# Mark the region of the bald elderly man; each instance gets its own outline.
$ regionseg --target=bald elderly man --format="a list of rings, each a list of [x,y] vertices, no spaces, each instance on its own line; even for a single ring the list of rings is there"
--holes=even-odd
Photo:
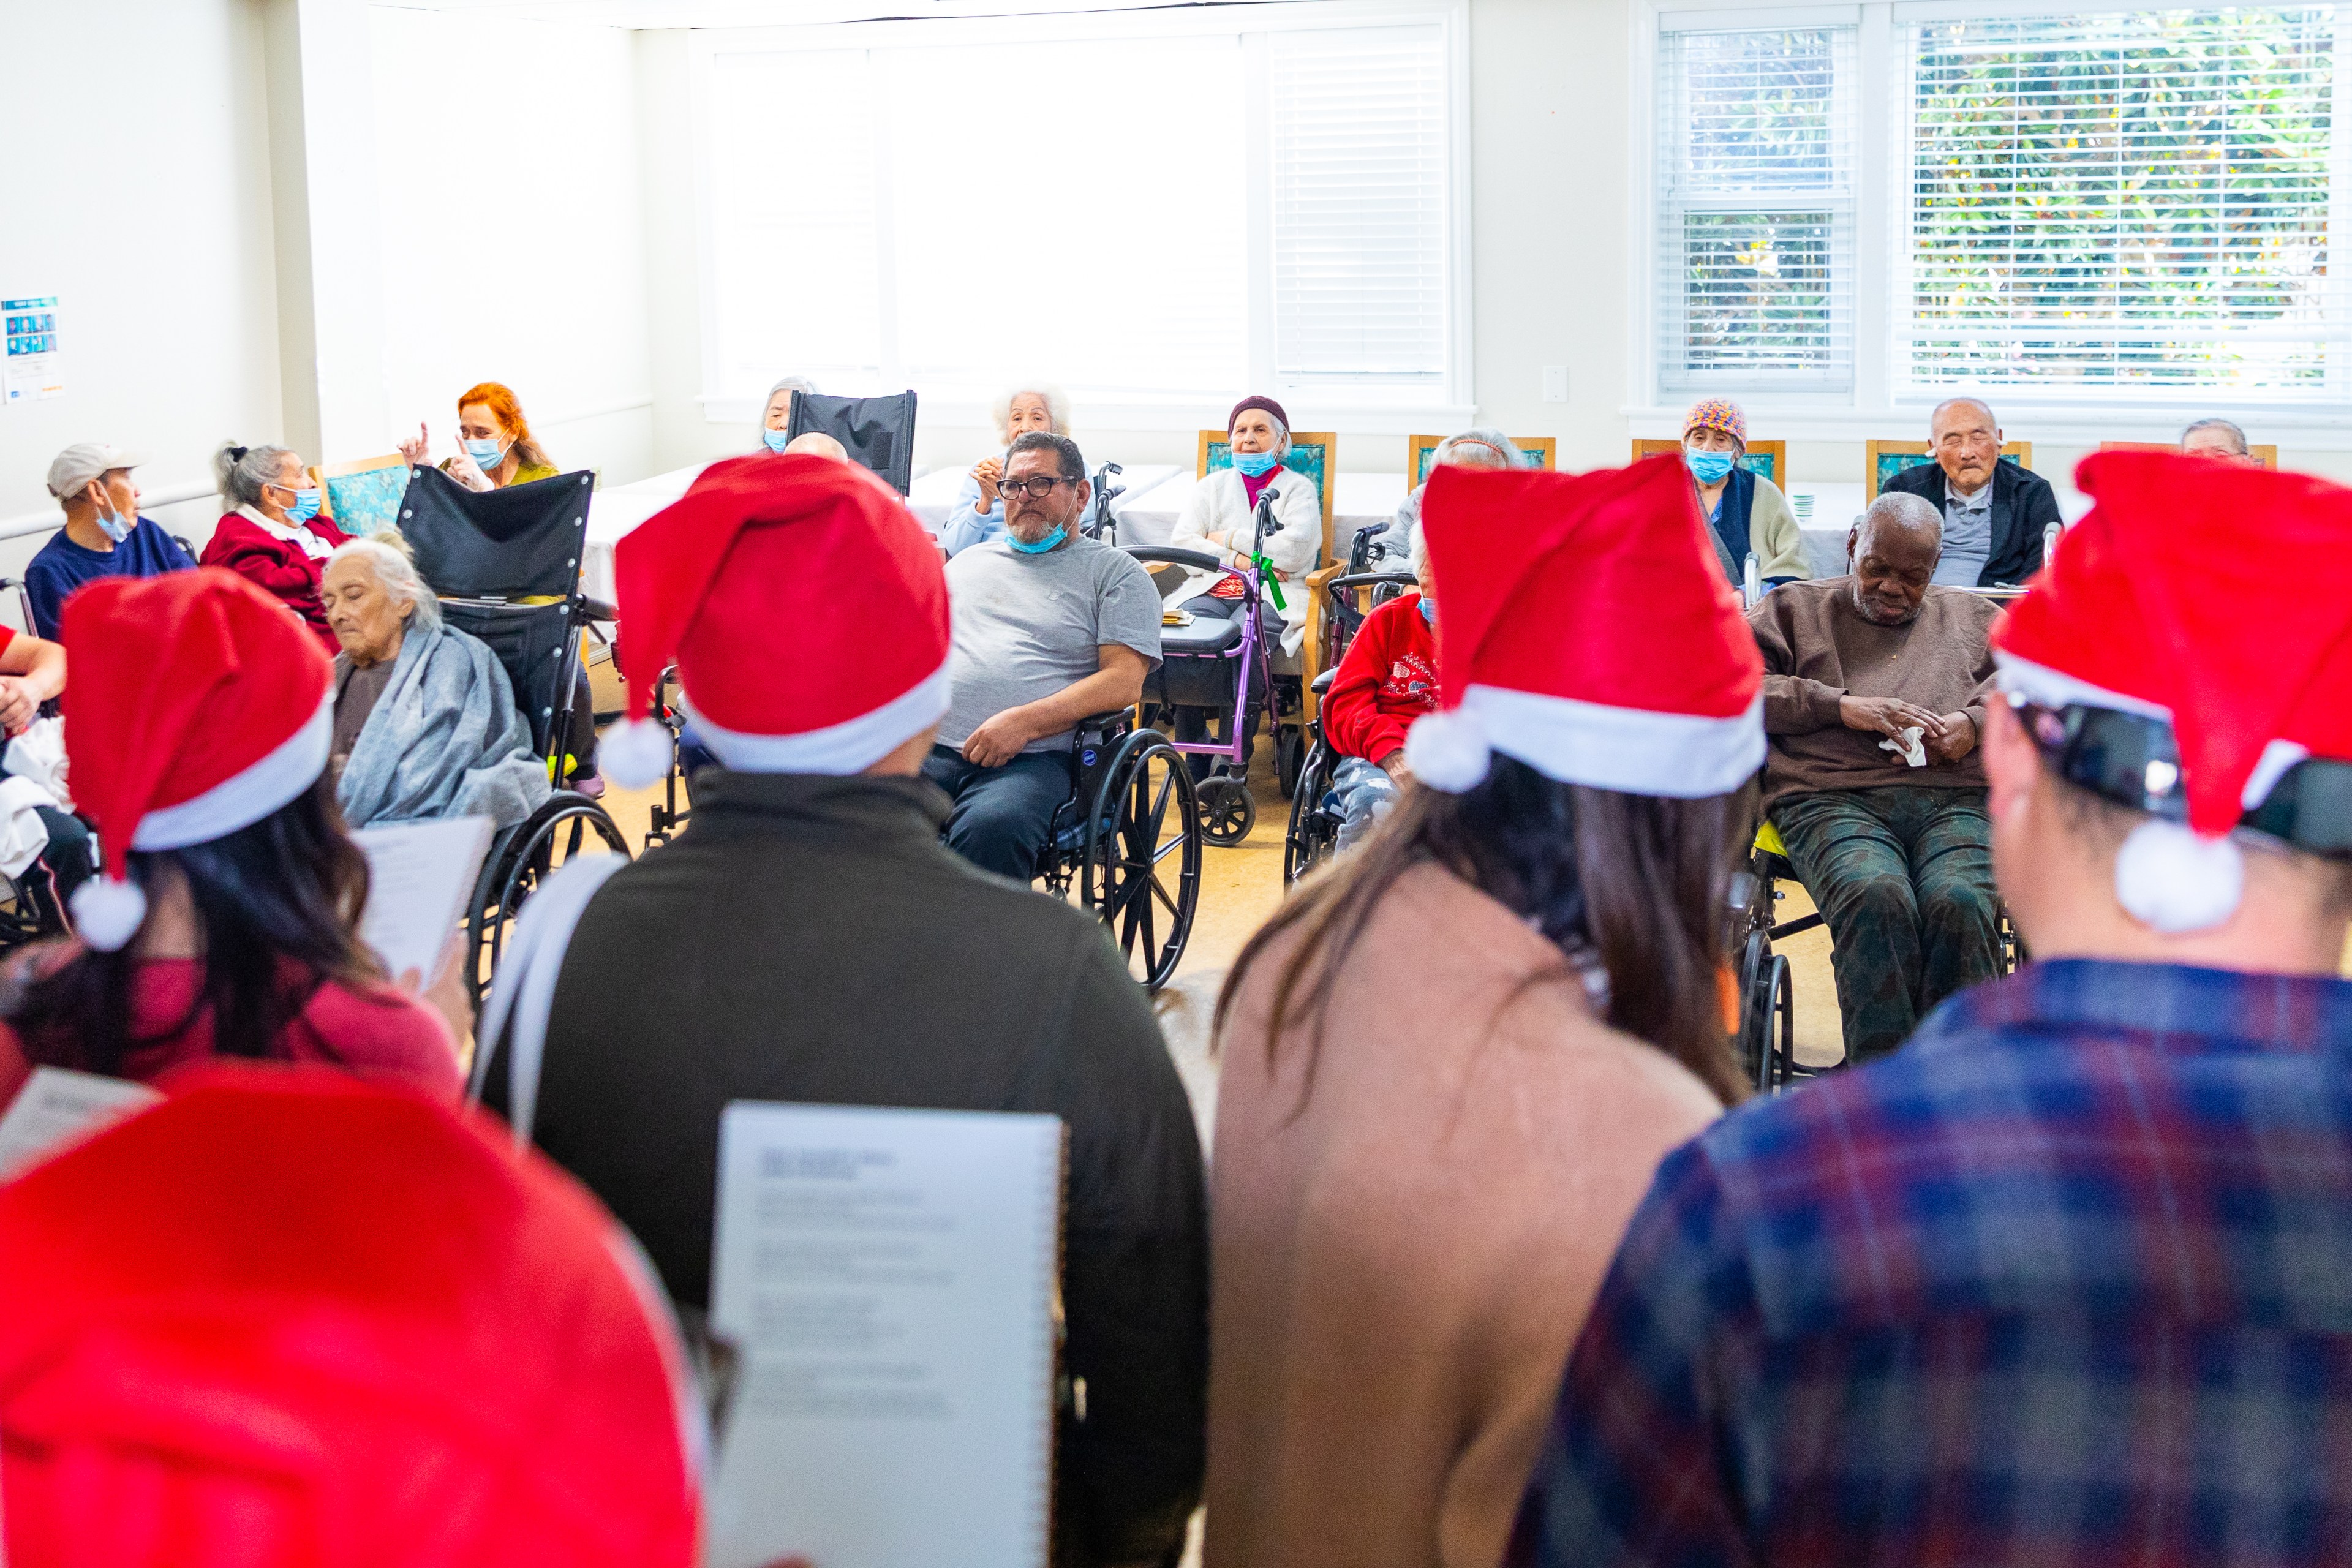
[[[782,449],[782,455],[809,455],[826,458],[838,462],[850,461],[846,448],[835,437],[823,432],[810,431],[792,439]]]
[[[1990,407],[1979,398],[1947,398],[1931,414],[1931,461],[1904,470],[1885,483],[1884,491],[1921,496],[1941,513],[1944,531],[1943,552],[1934,583],[1955,587],[2020,585],[2042,566],[2045,525],[2062,521],[2057,500],[2049,482],[2000,455],[2004,436]]]
[[[1990,859],[1986,779],[1977,750],[1994,674],[1988,636],[1997,605],[1985,595],[1937,584],[1945,531],[1936,508],[1916,494],[1881,495],[1849,532],[1847,576],[1783,584],[1748,613],[1765,664],[1765,724],[1770,742],[1763,802],[1798,876],[1827,919],[1848,1063],[1891,1052],[1946,995],[1999,974],[1998,903]]]

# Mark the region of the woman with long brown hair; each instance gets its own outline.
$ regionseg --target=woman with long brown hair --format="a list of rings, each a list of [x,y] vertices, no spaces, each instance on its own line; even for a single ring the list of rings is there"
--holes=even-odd
[[[1213,1174],[1213,1346],[1206,1560],[1210,1565],[1490,1565],[1499,1559],[1571,1342],[1657,1161],[1740,1095],[1719,992],[1726,885],[1752,816],[1752,776],[1764,758],[1759,653],[1705,546],[1689,481],[1676,462],[1578,476],[1440,468],[1426,489],[1423,526],[1438,591],[1442,710],[1417,721],[1407,744],[1413,785],[1363,846],[1304,888],[1245,948],[1218,1005],[1222,1074]]]

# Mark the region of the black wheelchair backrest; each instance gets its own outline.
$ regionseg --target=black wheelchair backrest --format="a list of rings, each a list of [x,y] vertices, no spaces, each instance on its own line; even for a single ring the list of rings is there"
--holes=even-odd
[[[445,603],[439,607],[446,625],[479,638],[492,649],[508,675],[516,702],[527,719],[535,753],[542,758],[551,756],[558,722],[574,691],[572,621],[568,604],[561,602],[534,605]]]
[[[585,527],[593,489],[593,475],[585,470],[487,492],[470,491],[436,468],[417,468],[402,502],[399,528],[415,551],[419,574],[438,595],[465,598],[570,597],[576,586],[584,552]]]
[[[885,479],[904,497],[911,485],[912,453],[918,396],[912,389],[892,396],[856,398],[793,392],[787,429],[792,437],[818,431],[838,439],[854,459]]]

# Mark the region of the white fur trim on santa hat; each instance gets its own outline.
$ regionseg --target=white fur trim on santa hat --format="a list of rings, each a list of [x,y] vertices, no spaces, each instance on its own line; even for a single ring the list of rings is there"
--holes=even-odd
[[[1484,781],[1491,768],[1492,749],[1478,721],[1455,710],[1442,710],[1417,717],[1408,730],[1405,750],[1407,764],[1413,777],[1427,785],[1452,794],[1465,793]]]
[[[667,726],[652,719],[638,717],[622,721],[599,739],[598,765],[604,776],[626,789],[646,788],[659,781],[668,768],[673,753],[672,734]]]
[[[2100,687],[2066,673],[1996,648],[1997,682],[2004,693],[2054,710],[2074,704],[2133,714],[2170,723],[2173,716],[2167,706]]]
[[[2229,920],[2242,896],[2243,863],[2241,849],[2229,837],[2204,838],[2182,825],[2150,818],[2136,826],[2118,851],[2115,877],[2118,900],[2127,914],[2164,934],[2180,934],[2211,929]]]
[[[898,696],[861,715],[824,728],[789,735],[764,735],[731,731],[714,724],[693,707],[689,692],[681,684],[679,702],[693,722],[698,739],[728,769],[745,773],[852,775],[884,759],[905,742],[938,722],[948,711],[952,689],[946,661],[938,669]]]
[[[1558,781],[1624,793],[1689,799],[1728,794],[1755,774],[1767,759],[1760,692],[1743,714],[1724,718],[1626,708],[1486,685],[1471,685],[1454,708],[1417,721],[1408,738],[1408,761],[1417,777],[1440,788],[1469,789],[1486,775],[1482,752],[1475,775],[1455,786],[1428,776],[1412,749],[1431,716],[1446,720],[1432,742],[1446,777],[1467,775],[1476,742],[1517,760]]]
[[[166,850],[208,842],[263,819],[302,795],[326,768],[331,742],[332,701],[331,693],[307,722],[289,739],[247,768],[188,801],[144,813],[130,837],[131,848],[142,851]]]

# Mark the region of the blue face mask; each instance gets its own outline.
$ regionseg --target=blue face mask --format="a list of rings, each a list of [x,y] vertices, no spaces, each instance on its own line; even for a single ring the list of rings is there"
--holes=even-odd
[[[788,430],[762,429],[762,440],[770,451],[780,455],[783,453],[793,437]]]
[[[1435,608],[1433,601],[1425,595],[1418,603],[1418,610],[1425,624],[1433,629],[1435,617]]]
[[[318,515],[320,508],[320,492],[315,486],[292,490],[296,500],[286,510],[289,521],[298,524],[306,522]]]
[[[96,519],[99,527],[111,542],[119,543],[124,541],[136,524],[136,514],[120,514],[101,510]]]
[[[506,453],[496,440],[482,440],[466,439],[462,443],[467,453],[486,475],[502,464]]]
[[[1249,453],[1233,452],[1232,457],[1234,467],[1247,477],[1255,478],[1266,474],[1278,465],[1280,459],[1273,453]]]
[[[1736,460],[1734,454],[1718,451],[1700,451],[1685,447],[1684,453],[1686,464],[1696,479],[1704,486],[1714,486],[1727,478]]]
[[[1049,534],[1033,542],[1024,542],[1015,536],[1007,533],[1006,542],[1015,552],[1026,554],[1039,554],[1051,551],[1064,542],[1067,536],[1066,525],[1057,527]]]

